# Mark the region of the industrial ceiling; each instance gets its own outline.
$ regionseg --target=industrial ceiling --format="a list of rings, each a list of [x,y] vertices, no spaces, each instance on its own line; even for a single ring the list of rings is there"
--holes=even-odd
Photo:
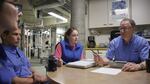
[[[68,23],[67,21],[68,24],[71,16],[70,14],[71,12],[71,0],[19,0],[19,1],[23,6],[23,15],[21,19],[22,19],[25,24],[35,26],[47,26],[55,24],[60,24],[61,22],[60,20],[54,17],[49,15],[48,12],[53,12],[68,19]]]

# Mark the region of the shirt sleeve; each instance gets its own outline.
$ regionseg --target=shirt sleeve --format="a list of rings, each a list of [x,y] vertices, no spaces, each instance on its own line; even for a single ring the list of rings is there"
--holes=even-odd
[[[24,58],[29,69],[31,66],[31,64],[29,60],[25,55],[24,53]]]
[[[106,57],[110,60],[114,60],[113,59],[115,56],[115,50],[114,41],[110,42],[110,43],[106,53]]]
[[[19,56],[22,56],[23,60],[24,58],[25,63],[28,67],[29,69],[31,66],[31,64],[29,60],[24,53],[25,52],[23,52],[20,50],[17,51],[21,53],[18,54],[22,54]]]
[[[142,41],[142,45],[140,49],[140,55],[141,61],[144,61],[148,58],[149,54],[149,44],[145,39]]]
[[[56,47],[55,52],[54,54],[56,58],[60,59],[62,55],[62,50],[60,42]]]
[[[85,59],[85,56],[83,50],[81,54],[81,59]]]
[[[28,58],[27,59],[27,65],[29,69],[31,66],[31,64]]]
[[[6,67],[5,67],[1,65],[0,66],[0,84],[12,84],[12,80],[15,76],[16,78],[16,74],[15,74],[13,69]]]

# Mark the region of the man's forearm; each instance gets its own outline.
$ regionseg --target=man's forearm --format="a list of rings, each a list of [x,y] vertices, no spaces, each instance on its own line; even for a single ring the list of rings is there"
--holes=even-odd
[[[16,77],[14,78],[13,78],[12,82],[15,84],[33,84],[34,82],[33,78],[32,77],[24,78]]]

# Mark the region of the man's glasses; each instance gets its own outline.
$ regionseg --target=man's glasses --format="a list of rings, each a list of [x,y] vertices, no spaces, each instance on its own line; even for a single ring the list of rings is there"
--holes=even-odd
[[[22,12],[22,5],[21,4],[17,4],[13,2],[5,1],[6,2],[15,6],[18,11],[18,13]]]
[[[122,29],[124,28],[120,29],[122,28],[118,29],[121,31],[119,32],[128,32],[130,30],[128,29]]]
[[[120,28],[122,27],[119,28],[120,32],[127,32],[132,28]]]

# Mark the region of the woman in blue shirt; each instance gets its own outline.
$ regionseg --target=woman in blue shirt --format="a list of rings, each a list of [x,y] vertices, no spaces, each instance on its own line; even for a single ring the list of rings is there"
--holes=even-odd
[[[64,40],[60,41],[56,46],[55,54],[54,54],[58,61],[58,66],[61,66],[63,64],[67,64],[65,63],[77,61],[83,58],[83,47],[78,41],[78,30],[76,28],[72,27],[70,28],[66,31]]]

